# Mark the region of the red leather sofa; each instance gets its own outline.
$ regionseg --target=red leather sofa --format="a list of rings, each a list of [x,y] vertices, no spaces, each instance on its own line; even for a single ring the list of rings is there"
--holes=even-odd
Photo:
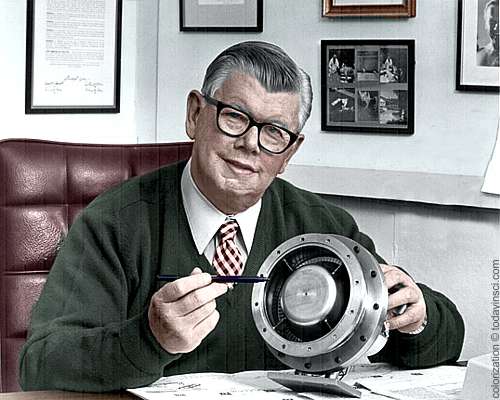
[[[191,152],[192,143],[121,145],[77,144],[23,139],[0,140],[0,392],[20,391],[18,383],[18,353],[26,339],[31,309],[38,298],[56,254],[58,246],[78,212],[103,191],[131,177],[143,174],[167,164],[188,158]]]

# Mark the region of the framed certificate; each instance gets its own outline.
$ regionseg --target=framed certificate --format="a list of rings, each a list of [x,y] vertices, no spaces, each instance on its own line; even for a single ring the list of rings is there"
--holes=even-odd
[[[47,113],[118,113],[120,109],[120,60],[122,0],[114,0],[83,2],[68,0],[27,0],[27,31],[26,64],[25,109],[26,114]]]

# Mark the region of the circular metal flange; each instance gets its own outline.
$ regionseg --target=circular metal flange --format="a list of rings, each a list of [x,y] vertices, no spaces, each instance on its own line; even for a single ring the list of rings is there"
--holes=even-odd
[[[331,234],[304,234],[290,239],[280,245],[269,255],[257,274],[270,278],[266,284],[254,285],[252,296],[252,313],[256,327],[271,351],[282,363],[301,371],[319,373],[341,369],[351,364],[369,350],[372,345],[382,334],[387,308],[387,292],[379,264],[369,252],[357,243],[345,237]],[[313,340],[287,337],[278,329],[283,320],[273,323],[272,310],[278,300],[288,324],[300,327],[301,332],[308,332],[323,321],[329,328],[325,334]],[[327,272],[320,264],[303,262],[292,266],[287,260],[299,251],[307,253],[310,249],[318,249],[334,258],[339,260],[339,266],[332,272]],[[342,297],[337,291],[336,272],[339,268],[345,269],[347,280],[342,282],[344,291],[348,296],[342,315],[337,318],[334,327],[328,324],[328,315]],[[278,285],[279,298],[272,297],[269,292]]]

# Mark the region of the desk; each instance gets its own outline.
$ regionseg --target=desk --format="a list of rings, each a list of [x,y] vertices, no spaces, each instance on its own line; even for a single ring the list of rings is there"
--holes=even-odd
[[[149,400],[174,400],[179,398],[205,400],[227,400],[230,394],[232,399],[257,399],[261,398],[281,400],[286,399],[300,400],[306,397],[315,400],[332,399],[332,395],[306,392],[296,393],[270,380],[266,371],[245,371],[233,374],[209,373],[197,373],[164,377],[147,387],[133,389],[136,395]],[[359,364],[352,367],[343,382],[351,386],[357,382],[362,385],[362,400],[380,400],[409,398],[428,399],[444,398],[458,400],[465,374],[465,368],[457,366],[445,366],[420,370],[401,370],[387,364]],[[137,400],[140,398],[126,392],[97,394],[55,391],[25,392],[0,394],[0,400]],[[293,370],[284,371],[293,374]],[[351,399],[344,397],[337,397],[341,399]]]
[[[0,393],[0,400],[137,400],[138,398],[126,392],[121,393],[105,394],[80,393],[74,392],[52,391],[33,391],[30,392]]]

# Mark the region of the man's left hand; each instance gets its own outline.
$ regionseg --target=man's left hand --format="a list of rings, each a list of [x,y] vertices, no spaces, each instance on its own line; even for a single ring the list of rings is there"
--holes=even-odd
[[[396,329],[403,333],[409,333],[418,329],[422,326],[426,317],[426,304],[422,292],[410,276],[397,267],[381,264],[382,269],[386,285],[388,289],[400,286],[401,288],[395,292],[389,295],[388,304],[387,322],[391,330]],[[394,312],[395,308],[404,304],[408,305],[406,309],[400,316]]]

